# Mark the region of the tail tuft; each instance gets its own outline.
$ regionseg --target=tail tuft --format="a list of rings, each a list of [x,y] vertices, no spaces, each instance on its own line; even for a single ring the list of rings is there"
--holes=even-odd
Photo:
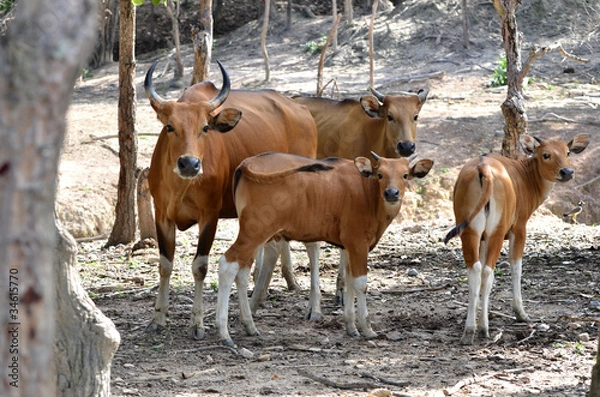
[[[450,230],[444,239],[444,243],[446,244],[453,238],[461,235],[465,228],[467,227],[468,223],[469,222],[465,221],[455,227],[451,230]]]

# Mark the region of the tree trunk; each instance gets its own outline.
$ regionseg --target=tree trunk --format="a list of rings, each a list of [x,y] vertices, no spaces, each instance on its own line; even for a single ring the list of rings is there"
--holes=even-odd
[[[175,50],[175,55],[176,67],[174,70],[174,79],[173,77],[175,83],[180,82],[183,77],[184,70],[181,55],[180,34],[178,17],[179,19],[180,2],[178,1],[168,0],[166,8],[171,19],[172,23],[172,33],[174,42]]]
[[[58,395],[63,397],[78,396],[110,396],[110,368],[112,359],[119,345],[120,336],[111,320],[106,317],[95,305],[81,285],[77,267],[77,246],[72,236],[57,223],[56,225],[58,236],[56,259],[54,265],[57,314],[56,319],[57,330],[55,347]]]
[[[345,11],[344,9],[347,22],[348,26],[353,24],[353,1],[351,0],[345,0],[345,6],[344,4]]]
[[[589,392],[588,397],[600,397],[600,361],[596,357],[596,362],[593,367],[592,372],[592,376],[590,388]],[[599,329],[597,353],[600,352],[600,331]]]
[[[265,80],[266,82],[270,81],[270,72],[269,57],[266,46],[266,41],[268,30],[269,19],[270,9],[270,0],[265,0],[265,7],[264,12],[263,25],[261,37],[261,47],[265,65]]]
[[[293,0],[288,0],[287,4],[286,15],[286,30],[289,32],[293,31],[292,30],[292,16]]]
[[[134,46],[135,42],[135,7],[130,0],[120,0],[120,9],[121,13],[120,22],[119,69],[119,90],[118,113],[120,175],[119,175],[115,222],[106,246],[111,246],[128,243],[134,240],[136,231],[136,216],[135,203],[137,180],[136,176],[137,166],[137,134],[135,129],[136,113],[135,64]]]
[[[338,51],[338,41],[337,28],[332,39],[332,50],[335,55]],[[333,20],[335,24],[338,12],[337,11],[337,0],[332,0],[332,10]]]
[[[74,84],[97,36],[97,0],[67,0],[60,2],[30,0],[19,3],[14,20],[0,42],[0,177],[0,289],[0,326],[4,331],[0,333],[0,361],[4,366],[0,391],[0,396],[56,396],[56,368],[54,364],[55,318],[55,281],[52,270],[55,260],[54,208],[58,162],[65,134],[65,117]]]
[[[156,230],[153,212],[152,199],[149,189],[149,184],[148,180],[149,168],[143,169],[138,176],[137,193],[138,216],[139,222],[140,241],[143,241],[147,239],[152,239],[156,241]]]
[[[378,0],[375,0],[372,7],[372,12],[371,19],[368,36],[369,40],[369,62],[370,68],[369,81],[369,85],[374,88],[374,49],[373,34],[374,24],[378,6]]]
[[[192,38],[194,49],[194,62],[193,73],[191,83],[192,85],[208,79],[212,54],[213,21],[212,12],[212,1],[208,0],[200,0],[200,28],[192,28]]]
[[[517,28],[516,15],[516,8],[519,2],[518,0],[494,0],[494,5],[500,18],[502,38],[506,55],[507,65],[506,73],[508,88],[506,99],[501,106],[502,112],[505,119],[504,134],[502,146],[502,154],[507,157],[514,158],[518,157],[518,149],[519,135],[523,134],[527,132],[527,119],[523,95],[523,80],[521,54],[521,42],[522,38]]]
[[[464,48],[468,49],[469,47],[469,33],[468,12],[468,7],[467,0],[462,0],[462,23],[463,33],[462,31],[463,44]]]

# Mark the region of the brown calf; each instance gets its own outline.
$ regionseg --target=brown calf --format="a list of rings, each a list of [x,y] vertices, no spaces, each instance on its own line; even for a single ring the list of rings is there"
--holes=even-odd
[[[189,87],[177,101],[166,101],[156,94],[152,84],[152,76],[156,63],[148,71],[145,82],[145,90],[151,104],[163,126],[153,154],[148,178],[150,190],[155,204],[156,229],[160,254],[160,281],[154,317],[147,330],[154,331],[166,325],[170,276],[172,271],[175,248],[176,229],[185,230],[197,223],[199,228],[199,238],[197,251],[192,264],[192,272],[196,281],[191,323],[191,333],[194,338],[204,337],[202,298],[203,292],[203,282],[208,268],[208,255],[213,242],[219,218],[232,218],[237,216],[232,190],[233,174],[236,168],[245,158],[268,151],[279,151],[311,157],[315,157],[317,140],[315,124],[308,110],[285,96],[270,90],[257,92],[230,90],[229,76],[223,66],[219,63],[223,77],[223,85],[220,91],[210,82],[203,82]]]
[[[418,115],[428,95],[428,90],[419,90],[418,93],[404,92],[393,95],[385,95],[371,88],[372,95],[361,97],[359,101],[351,99],[337,101],[325,98],[297,96],[292,98],[297,102],[307,106],[316,122],[318,134],[318,143],[317,158],[336,157],[353,159],[359,156],[368,157],[372,151],[388,158],[405,157],[414,154]],[[306,318],[315,321],[322,317],[319,285],[319,249],[315,244],[307,246],[311,272],[311,291]],[[261,273],[257,260],[256,282],[251,301],[251,308],[255,312],[265,298],[271,272]],[[265,246],[268,250],[264,257],[266,262],[276,261],[281,249],[282,271],[286,274],[292,274],[289,248],[286,242],[282,240],[279,247]],[[340,265],[336,291],[336,304],[343,304],[344,267]]]
[[[454,210],[457,226],[450,231],[445,239],[446,244],[454,236],[461,236],[462,249],[467,268],[469,295],[468,313],[464,333],[461,340],[461,344],[472,344],[476,328],[477,306],[481,295],[481,303],[478,327],[480,337],[489,338],[488,317],[489,298],[494,278],[494,268],[499,257],[504,240],[509,239],[509,260],[511,268],[513,296],[512,307],[518,321],[531,321],[523,308],[521,292],[522,257],[526,238],[526,224],[531,215],[545,200],[556,182],[566,182],[573,178],[573,171],[570,167],[570,153],[580,153],[588,146],[589,134],[579,134],[567,144],[559,138],[544,140],[521,134],[520,141],[529,157],[515,160],[494,154],[485,155],[468,161],[459,174],[454,191]]]
[[[359,336],[355,323],[354,299],[356,295],[358,302],[358,327],[362,335],[369,338],[376,336],[367,319],[366,295],[367,283],[367,255],[375,246],[385,230],[399,212],[407,181],[415,177],[420,178],[426,176],[434,163],[429,159],[420,160],[411,168],[407,159],[389,159],[376,157],[378,163],[373,167],[370,160],[364,157],[357,157],[354,161],[336,158],[318,160],[277,153],[270,153],[246,159],[236,171],[234,191],[236,207],[239,215],[240,229],[236,241],[219,260],[219,286],[216,319],[216,323],[220,338],[227,344],[232,345],[227,325],[229,296],[234,279],[238,289],[241,320],[249,335],[257,335],[247,296],[248,275],[256,249],[276,234],[287,240],[294,240],[306,242],[326,241],[343,249],[342,260],[346,269],[346,280],[344,317],[347,333],[352,336]],[[267,271],[273,272],[273,262]]]

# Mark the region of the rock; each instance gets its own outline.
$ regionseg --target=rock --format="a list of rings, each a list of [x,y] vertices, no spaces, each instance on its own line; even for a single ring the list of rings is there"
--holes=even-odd
[[[407,276],[414,277],[418,276],[419,272],[416,269],[412,268],[414,269],[410,269],[407,274],[409,275]]]
[[[253,353],[249,350],[245,348],[240,348],[239,350],[239,354],[243,357],[249,359],[253,358],[254,357],[254,353]]]
[[[590,337],[588,333],[582,333],[578,335],[578,338],[579,342],[588,342],[590,341]]]

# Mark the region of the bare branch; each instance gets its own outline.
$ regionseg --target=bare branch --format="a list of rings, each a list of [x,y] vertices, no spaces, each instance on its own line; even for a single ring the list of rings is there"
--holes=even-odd
[[[324,64],[325,53],[337,30],[342,14],[338,13],[337,17],[331,32],[326,42],[321,51],[318,69],[317,82],[316,96],[321,97],[324,89],[323,87],[323,74],[322,72]]]
[[[585,59],[574,55],[567,52],[562,46],[560,42],[557,42],[551,45],[540,47],[537,45],[533,45],[530,49],[528,58],[524,64],[520,77],[522,81],[527,75],[532,67],[535,60],[545,55],[551,51],[556,49],[562,53],[566,58],[579,62],[584,63],[588,63],[590,59]]]

